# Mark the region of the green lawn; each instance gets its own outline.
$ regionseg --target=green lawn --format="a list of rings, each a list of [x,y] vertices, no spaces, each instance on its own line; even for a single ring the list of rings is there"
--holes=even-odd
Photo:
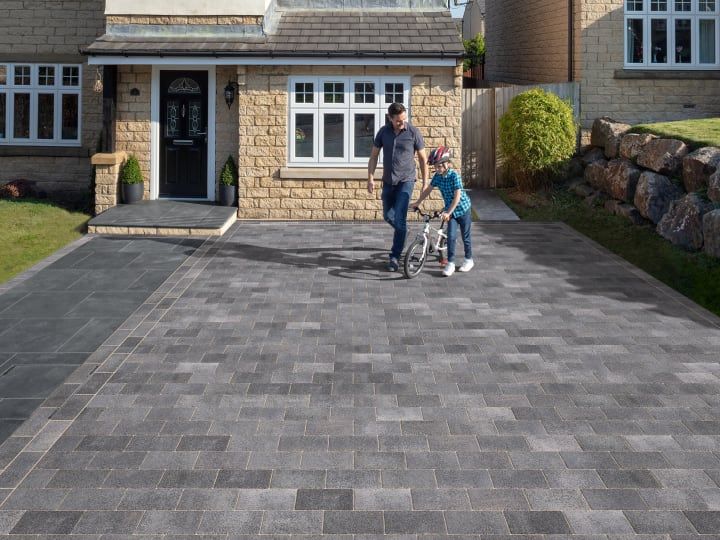
[[[71,212],[46,201],[26,200],[0,200],[0,254],[0,283],[4,282],[51,254],[61,247],[82,236],[90,216],[77,212]]]
[[[631,131],[638,133],[651,133],[663,137],[680,139],[687,143],[693,150],[705,146],[716,146],[720,147],[720,118],[711,118],[709,119],[701,119],[649,124],[640,124],[633,127]]]
[[[625,219],[611,214],[601,208],[590,208],[577,197],[563,189],[558,189],[547,196],[530,196],[529,205],[520,204],[511,200],[509,191],[503,190],[498,193],[524,221],[562,221],[603,246],[714,313],[720,316],[720,260],[701,253],[689,253],[674,246],[655,233],[651,226],[635,226]]]

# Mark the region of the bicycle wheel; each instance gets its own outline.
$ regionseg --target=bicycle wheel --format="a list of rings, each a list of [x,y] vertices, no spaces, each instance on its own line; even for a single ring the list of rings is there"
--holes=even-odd
[[[404,261],[404,273],[407,279],[411,279],[418,275],[421,271],[426,261],[427,256],[425,249],[425,242],[421,239],[416,239],[409,247],[407,250]]]

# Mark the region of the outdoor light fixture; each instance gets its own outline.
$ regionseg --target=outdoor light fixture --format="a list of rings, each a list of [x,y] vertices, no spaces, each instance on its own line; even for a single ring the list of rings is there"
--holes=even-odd
[[[224,89],[224,95],[225,101],[229,109],[230,109],[234,101],[236,92],[239,92],[239,87],[238,83],[229,80],[227,85]]]
[[[97,93],[102,93],[104,88],[103,83],[103,76],[101,72],[99,67],[97,68],[96,69],[96,76],[95,81],[93,87],[94,92]]]

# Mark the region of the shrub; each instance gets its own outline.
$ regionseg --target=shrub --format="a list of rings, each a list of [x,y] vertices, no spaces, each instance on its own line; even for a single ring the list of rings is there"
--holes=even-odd
[[[473,39],[467,40],[463,40],[465,51],[465,58],[463,62],[463,70],[467,71],[476,66],[484,63],[484,59],[486,50],[485,40],[482,34],[478,33]]]
[[[220,181],[222,185],[231,186],[237,186],[238,182],[238,169],[232,157],[233,156],[229,156],[223,167],[220,177]]]
[[[137,159],[134,155],[130,155],[121,168],[120,175],[120,182],[124,184],[139,184],[144,182],[139,163]]]
[[[506,113],[501,117],[499,134],[500,150],[509,174],[521,191],[529,192],[547,186],[575,151],[577,129],[571,105],[557,96],[541,89],[532,89],[513,98]]]
[[[35,189],[34,182],[22,179],[16,179],[0,186],[0,199],[17,199],[37,196]]]

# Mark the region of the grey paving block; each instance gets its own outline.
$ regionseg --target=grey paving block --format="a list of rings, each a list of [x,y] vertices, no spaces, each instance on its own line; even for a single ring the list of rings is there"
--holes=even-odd
[[[26,511],[17,522],[10,532],[10,534],[30,534],[34,535],[41,534],[70,534],[73,529],[83,514],[82,512],[66,511]]]
[[[118,510],[174,510],[178,505],[180,498],[183,493],[182,489],[158,489],[150,490],[128,489],[122,499],[118,506]]]
[[[259,534],[262,518],[262,512],[252,511],[206,511],[198,528],[197,533],[201,535],[212,534]]]
[[[604,534],[621,535],[633,535],[633,529],[623,513],[618,510],[593,511],[565,510],[564,514],[571,528],[575,534],[590,535]]]
[[[480,512],[458,511],[446,511],[444,514],[448,533],[452,535],[463,534],[472,534],[495,535],[508,534],[508,526],[502,512]]]
[[[512,511],[508,510],[504,512],[511,534],[570,534],[571,530],[562,512],[556,511]]]
[[[141,511],[85,511],[73,530],[73,534],[132,534],[135,530],[143,514]]]
[[[323,511],[288,511],[273,510],[264,512],[260,534],[290,535],[305,534],[319,534],[323,532]]]
[[[295,510],[353,510],[353,490],[347,489],[306,489],[302,488],[297,491]]]
[[[443,513],[438,511],[385,511],[384,516],[386,534],[423,534],[446,533],[446,527]]]
[[[720,534],[720,511],[686,511],[685,515],[690,521],[699,534]]]
[[[237,494],[236,508],[239,510],[293,510],[295,507],[296,496],[297,490],[293,489],[240,489]],[[210,494],[220,491],[228,491],[214,489]],[[187,489],[182,499],[184,499],[188,491]]]
[[[661,487],[659,483],[650,471],[644,470],[597,470],[598,474],[608,488],[654,488]]]
[[[628,520],[637,534],[694,534],[695,530],[691,524],[682,512],[668,511],[635,511],[625,510],[625,515]]]
[[[194,534],[197,530],[203,515],[202,511],[175,511],[151,510],[145,512],[136,530],[140,534]]]
[[[467,490],[463,489],[411,489],[412,501],[412,508],[416,510],[471,510],[470,500]]]
[[[530,510],[529,504],[523,490],[519,489],[468,489],[468,494],[473,509],[482,511],[489,510]]]

